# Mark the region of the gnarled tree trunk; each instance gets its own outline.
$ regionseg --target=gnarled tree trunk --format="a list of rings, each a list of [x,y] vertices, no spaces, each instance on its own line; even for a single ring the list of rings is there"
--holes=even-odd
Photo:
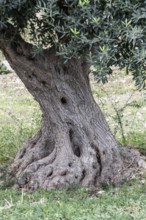
[[[32,47],[21,39],[17,44],[0,44],[8,61],[21,79],[29,91],[34,97],[40,105],[42,112],[42,125],[40,130],[37,135],[27,142],[17,154],[11,169],[15,174],[18,179],[17,183],[19,187],[25,187],[29,189],[35,189],[39,187],[47,189],[58,187],[67,186],[71,184],[78,184],[84,186],[96,186],[105,183],[113,182],[116,183],[121,181],[123,177],[124,167],[124,162],[123,151],[120,147],[112,134],[100,109],[95,102],[92,96],[89,81],[89,70],[87,65],[82,60],[72,59],[65,64],[61,58],[56,55],[56,49],[44,50],[43,54],[32,58],[30,54]]]

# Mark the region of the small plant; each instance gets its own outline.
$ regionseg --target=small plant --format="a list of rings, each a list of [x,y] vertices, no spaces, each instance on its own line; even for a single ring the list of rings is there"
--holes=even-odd
[[[0,75],[3,75],[11,73],[10,72],[6,67],[5,65],[1,63],[0,66]]]

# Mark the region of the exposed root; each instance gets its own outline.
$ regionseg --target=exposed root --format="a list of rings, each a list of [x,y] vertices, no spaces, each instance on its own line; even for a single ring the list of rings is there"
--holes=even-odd
[[[146,164],[143,159],[137,151],[129,149],[124,148],[120,148],[121,153],[124,162],[122,167],[118,170],[114,170],[112,173],[109,168],[109,172],[101,168],[102,164],[102,160],[99,160],[99,151],[95,149],[92,144],[92,150],[94,149],[95,155],[90,154],[90,157],[94,155],[94,157],[89,160],[85,162],[83,157],[80,158],[76,155],[68,157],[67,156],[65,160],[65,151],[64,154],[64,158],[62,161],[62,154],[58,154],[56,149],[48,156],[33,162],[29,163],[29,165],[25,164],[25,170],[22,164],[18,167],[17,166],[18,171],[16,174],[17,180],[16,184],[17,188],[24,188],[27,190],[34,190],[38,188],[50,189],[55,188],[67,187],[70,185],[77,185],[97,187],[98,186],[113,183],[117,185],[121,184],[123,180],[132,178],[133,176],[137,175],[138,166],[142,165],[141,166],[146,169]],[[13,165],[13,171],[15,170]],[[94,162],[92,163],[93,158]]]

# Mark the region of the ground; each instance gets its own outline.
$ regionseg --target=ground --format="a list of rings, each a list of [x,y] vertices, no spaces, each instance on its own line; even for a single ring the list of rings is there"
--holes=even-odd
[[[35,220],[87,220],[140,220],[146,220],[146,186],[142,183],[133,181],[124,184],[121,188],[115,188],[111,187],[100,190],[94,191],[81,188],[82,189],[71,188],[59,191],[53,191],[49,192],[43,191],[37,191],[32,194],[23,192],[19,192],[13,191],[8,189],[4,191],[0,190],[0,219],[5,220],[20,220],[24,219]]]

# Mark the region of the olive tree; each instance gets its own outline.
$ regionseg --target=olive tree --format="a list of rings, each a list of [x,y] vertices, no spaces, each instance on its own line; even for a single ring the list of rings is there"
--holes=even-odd
[[[106,83],[112,71],[112,66],[117,66],[133,73],[136,84],[140,87],[145,87],[146,34],[145,22],[146,22],[146,1],[130,0],[61,0],[0,0],[0,47],[11,66],[38,103],[42,112],[42,122],[41,127],[37,134],[25,144],[17,154],[11,167],[11,171],[17,179],[17,183],[19,187],[25,187],[28,189],[35,189],[39,187],[47,189],[66,186],[73,184],[85,186],[96,186],[112,182],[116,184],[121,182],[127,175],[128,163],[132,164],[131,159],[135,165],[137,160],[134,151],[121,147],[113,135],[99,107],[94,100],[91,91],[89,79],[90,67],[93,66],[95,78],[99,81]]]

